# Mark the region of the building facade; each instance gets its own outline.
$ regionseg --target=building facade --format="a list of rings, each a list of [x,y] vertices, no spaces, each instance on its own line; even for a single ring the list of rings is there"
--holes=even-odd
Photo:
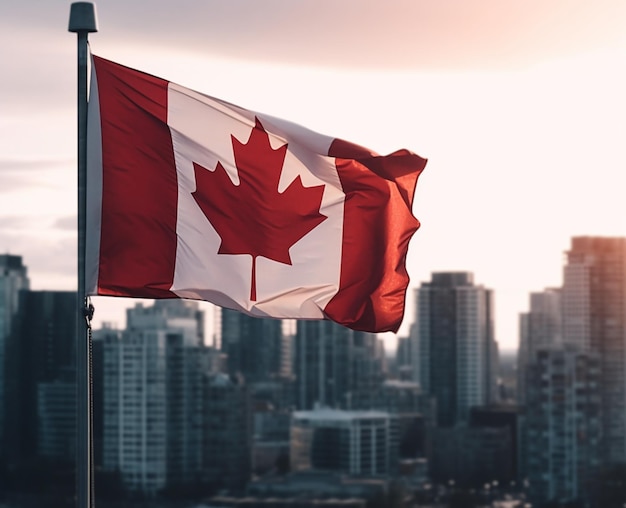
[[[119,472],[127,489],[153,495],[166,488],[177,488],[194,484],[199,479],[202,460],[202,381],[205,363],[202,330],[202,314],[198,312],[196,303],[179,300],[160,300],[151,307],[136,306],[127,311],[128,326],[119,339],[112,335],[104,338],[103,389],[104,420],[103,425],[103,465],[106,470]]]
[[[372,396],[383,379],[384,358],[382,349],[375,334],[355,331],[328,320],[313,320],[309,321],[298,321],[295,342],[294,374],[296,379],[296,408],[303,410],[308,410],[318,407],[366,409],[372,406]]]
[[[626,237],[574,237],[566,254],[566,264],[564,268],[563,299],[563,342],[576,345],[583,350],[590,350],[599,356],[601,377],[602,435],[602,458],[606,465],[626,462]]]
[[[27,274],[27,269],[23,264],[21,256],[5,254],[0,256],[0,445],[4,445],[6,437],[5,422],[7,418],[7,414],[11,409],[7,399],[8,383],[10,383],[10,374],[7,370],[9,354],[8,353],[10,337],[18,309],[20,291],[29,288],[29,280]],[[0,455],[4,455],[1,451]]]
[[[221,313],[221,349],[227,356],[229,374],[236,375],[243,375],[248,383],[266,380],[289,375],[291,370],[291,362],[288,338],[282,333],[282,321],[277,319],[253,317],[234,310],[222,308]]]
[[[600,359],[597,354],[582,350],[576,345],[557,345],[539,349],[534,360],[530,365],[527,386],[525,433],[523,444],[526,472],[529,482],[529,495],[534,502],[556,501],[563,502],[588,499],[591,484],[601,465],[602,416]]]
[[[252,464],[252,420],[250,396],[248,387],[241,377],[232,376],[222,373],[207,373],[203,378],[202,417],[203,432],[202,453],[202,483],[212,492],[225,490],[232,493],[241,493],[250,479]]]
[[[549,288],[541,292],[530,293],[530,305],[529,312],[520,314],[520,339],[518,353],[517,401],[521,404],[525,404],[528,368],[533,363],[537,352],[540,348],[549,347],[562,343],[562,288]]]
[[[9,382],[7,386],[7,400],[10,410],[10,417],[6,421],[7,442],[4,448],[13,463],[50,455],[49,437],[53,436],[57,443],[74,441],[75,435],[75,399],[68,397],[70,385],[75,390],[76,293],[68,291],[38,291],[22,290],[19,294],[19,310],[13,321],[12,331],[7,346],[12,360],[6,364]],[[60,447],[52,454],[53,458],[72,461],[75,455],[69,444],[62,453]],[[46,411],[40,414],[39,409]]]
[[[498,353],[494,333],[493,291],[473,283],[473,275],[468,272],[442,272],[433,274],[430,282],[422,284],[416,291],[417,313],[412,335],[414,356],[413,360],[415,380],[419,383],[424,393],[435,398],[437,409],[437,426],[448,427],[467,422],[470,408],[495,402],[497,396],[496,383]]]
[[[386,475],[392,472],[396,464],[398,447],[396,422],[394,417],[388,413],[376,411],[348,411],[324,408],[310,411],[297,411],[293,413],[290,437],[290,463],[293,471],[315,470],[341,472],[353,475],[370,476]]]

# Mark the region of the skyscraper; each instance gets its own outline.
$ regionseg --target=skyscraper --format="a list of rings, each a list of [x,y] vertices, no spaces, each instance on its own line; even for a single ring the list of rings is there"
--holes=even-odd
[[[186,302],[182,300],[159,300],[151,307],[144,307],[140,304],[127,311],[127,328],[119,340],[113,335],[104,339],[104,425],[103,466],[110,471],[119,470],[125,485],[130,489],[153,495],[165,487],[177,487],[193,484],[199,477],[202,460],[201,442],[202,436],[202,377],[204,366],[201,326],[203,317],[195,302]]]
[[[576,345],[556,345],[540,347],[528,368],[526,412],[526,428],[523,444],[527,476],[530,482],[529,494],[532,501],[539,504],[549,500],[561,502],[588,500],[591,484],[600,467],[601,419],[600,394],[600,372],[598,356],[588,351],[583,351]]]
[[[297,322],[297,332],[295,338],[295,356],[294,371],[296,378],[296,405],[298,409],[307,410],[319,406],[334,408],[367,408],[371,397],[383,377],[383,362],[378,342],[374,334],[352,330],[331,321],[312,320]]]
[[[14,318],[18,309],[19,290],[29,288],[29,281],[27,275],[27,268],[23,265],[21,256],[5,254],[0,256],[0,446],[5,443],[5,423],[7,407],[7,386],[8,376],[6,371],[7,361],[7,342],[12,329]]]
[[[228,369],[231,374],[242,374],[247,383],[267,380],[287,374],[290,370],[289,357],[284,353],[288,352],[287,338],[282,335],[282,320],[266,318],[260,318],[249,316],[234,310],[222,308],[221,313],[221,349],[227,355]]]
[[[10,410],[6,423],[8,441],[5,448],[13,461],[23,461],[43,455],[54,458],[72,461],[74,457],[72,446],[75,439],[75,377],[76,293],[69,291],[39,291],[21,290],[19,296],[19,311],[14,319],[9,344],[11,361],[7,363],[10,382],[7,393],[7,400]]]
[[[417,314],[412,340],[417,344],[411,348],[416,354],[413,359],[415,377],[425,393],[435,397],[437,409],[437,426],[448,427],[467,422],[470,407],[483,406],[496,400],[496,381],[497,347],[494,336],[493,292],[480,285],[474,285],[473,274],[466,272],[441,272],[432,274],[431,282],[424,283],[416,290]]]
[[[203,427],[202,456],[202,485],[213,492],[224,489],[233,492],[241,492],[250,478],[251,471],[252,425],[251,402],[248,387],[240,378],[222,373],[207,373],[203,379],[202,422]]]
[[[626,237],[573,237],[570,250],[566,253],[567,262],[564,268],[563,303],[563,341],[568,344],[575,344],[584,350],[590,350],[600,356],[600,377],[602,414],[602,455],[605,464],[626,463]]]
[[[529,365],[534,362],[537,353],[541,348],[552,347],[562,342],[562,292],[561,288],[549,288],[541,292],[535,292],[530,294],[530,307],[529,312],[520,314],[520,341],[518,353],[518,376],[517,383],[518,403],[523,404],[525,401],[528,370]]]
[[[345,397],[349,390],[351,375],[351,354],[353,343],[353,334],[351,330],[330,321],[298,321],[295,339],[295,360],[294,371],[296,378],[296,405],[298,409],[305,410],[313,409],[317,405],[339,408],[347,406]]]

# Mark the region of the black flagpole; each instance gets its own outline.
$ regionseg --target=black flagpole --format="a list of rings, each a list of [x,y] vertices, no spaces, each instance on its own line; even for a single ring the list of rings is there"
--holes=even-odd
[[[94,4],[87,2],[74,2],[71,6],[68,31],[77,33],[78,47],[78,197],[78,257],[77,270],[78,280],[76,330],[76,374],[77,396],[76,467],[76,508],[90,508],[94,506],[93,493],[92,447],[91,388],[90,338],[87,328],[87,304],[85,292],[85,243],[86,221],[86,181],[87,143],[87,82],[88,36],[89,32],[98,32]]]

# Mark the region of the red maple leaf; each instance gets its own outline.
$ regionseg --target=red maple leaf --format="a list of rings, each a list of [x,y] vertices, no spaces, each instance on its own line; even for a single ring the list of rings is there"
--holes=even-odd
[[[252,258],[252,278],[250,300],[256,302],[256,258],[260,256],[291,266],[289,248],[327,218],[319,212],[324,186],[304,187],[300,177],[296,177],[282,193],[277,192],[287,148],[286,144],[275,150],[270,146],[269,137],[259,120],[255,117],[255,125],[246,144],[231,136],[240,185],[233,183],[219,161],[214,172],[193,162],[197,189],[192,194],[198,205],[221,238],[218,254],[250,254]]]

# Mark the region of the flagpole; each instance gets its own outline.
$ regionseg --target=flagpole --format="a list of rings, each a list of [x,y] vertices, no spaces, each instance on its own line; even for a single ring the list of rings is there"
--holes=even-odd
[[[76,449],[76,507],[81,508],[91,508],[93,504],[92,436],[91,397],[91,366],[90,357],[91,347],[87,326],[87,304],[85,292],[85,244],[86,222],[86,181],[87,143],[87,74],[88,52],[88,32],[98,32],[94,5],[89,2],[73,2],[71,6],[68,31],[77,33],[78,107],[78,250],[77,274],[78,278],[76,328],[76,376],[77,394]]]

